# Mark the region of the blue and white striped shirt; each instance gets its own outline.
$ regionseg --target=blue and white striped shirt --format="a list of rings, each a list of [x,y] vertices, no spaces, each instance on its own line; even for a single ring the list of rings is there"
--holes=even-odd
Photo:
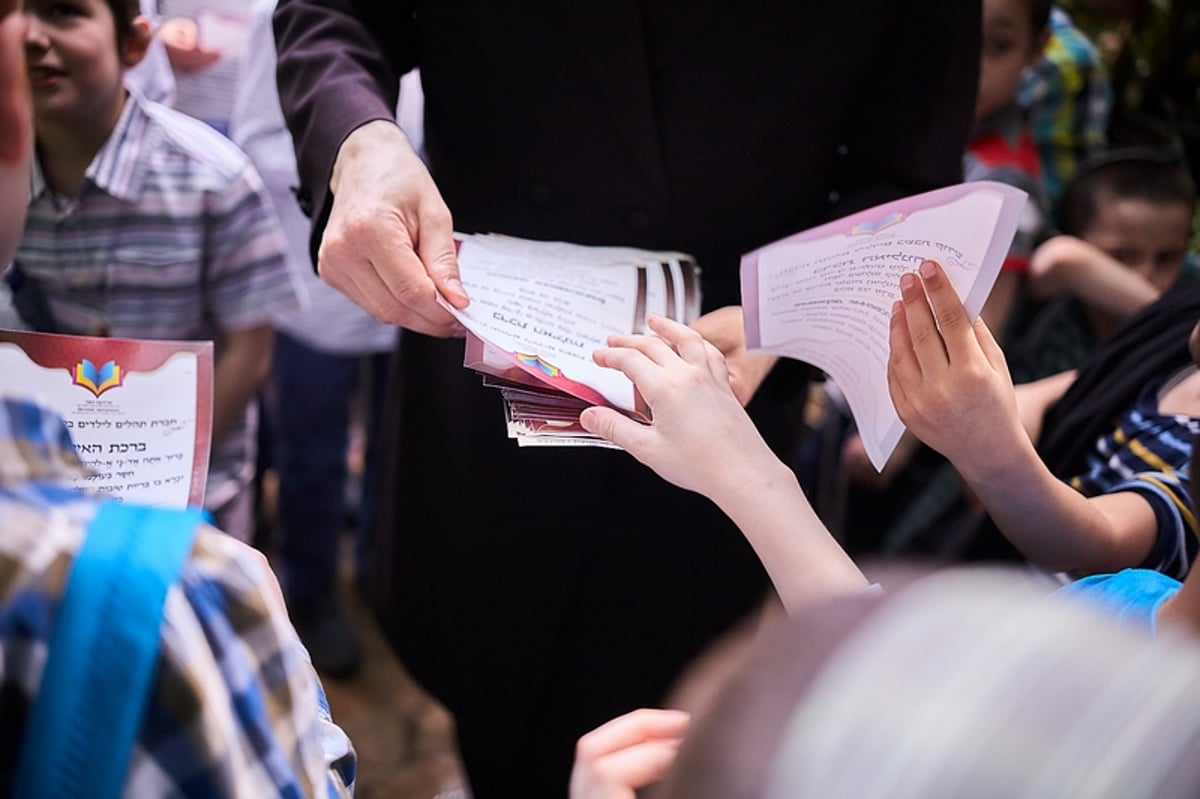
[[[1187,575],[1200,547],[1200,534],[1189,488],[1191,455],[1194,436],[1200,434],[1200,419],[1187,416],[1159,414],[1158,399],[1166,381],[1153,381],[1144,388],[1133,407],[1121,414],[1112,432],[1101,439],[1087,459],[1086,471],[1069,481],[1073,488],[1088,496],[1125,491],[1135,491],[1149,502],[1156,514],[1158,534],[1152,552],[1139,567],[1158,571],[1181,580]]]

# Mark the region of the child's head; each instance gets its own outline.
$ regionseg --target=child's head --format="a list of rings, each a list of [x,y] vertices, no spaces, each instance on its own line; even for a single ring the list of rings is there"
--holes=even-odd
[[[136,22],[141,14],[140,3],[136,0],[105,0],[105,5],[107,5],[113,17],[117,44],[119,50],[126,42],[137,38],[140,34]]]
[[[26,0],[26,15],[29,25],[25,48],[39,130],[45,124],[65,125],[85,131],[97,124],[113,124],[124,99],[124,72],[141,61],[149,45],[151,34],[149,21],[140,14],[138,0]]]
[[[1019,574],[975,569],[938,572],[899,589],[886,571],[879,575],[889,594],[879,597],[859,596],[818,608],[760,630],[749,655],[720,689],[708,709],[695,714],[660,796],[678,799],[782,799],[825,796],[1117,796],[1194,797],[1200,780],[1200,695],[1194,689],[1200,649],[1195,639],[1167,634],[1156,639],[1083,606],[1046,596],[1045,588]],[[1102,706],[1110,719],[1137,719],[1138,724],[1091,723]]]
[[[26,25],[19,0],[0,0],[0,273],[8,265],[21,237],[28,201],[29,167],[32,150],[32,120],[24,60],[22,56]]]
[[[1085,163],[1065,188],[1059,212],[1059,224],[1062,232],[1087,241],[1145,277],[1161,291],[1171,285],[1181,272],[1186,254],[1197,192],[1186,172],[1161,154],[1140,148],[1110,152]]]
[[[975,110],[975,121],[982,120],[1015,103],[1023,70],[1034,63],[1041,55],[1049,35],[1050,0],[983,0],[983,24],[979,88]]]

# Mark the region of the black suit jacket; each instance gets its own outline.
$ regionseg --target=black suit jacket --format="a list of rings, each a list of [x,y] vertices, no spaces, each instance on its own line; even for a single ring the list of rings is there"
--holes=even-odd
[[[425,90],[426,144],[430,168],[459,230],[688,251],[701,263],[705,309],[738,302],[739,255],[771,240],[876,202],[958,181],[978,74],[979,5],[965,0],[757,0],[611,0],[591,2],[432,0],[428,2],[282,0],[276,16],[281,96],[298,149],[302,199],[315,214],[314,249],[329,209],[328,179],[339,144],[357,125],[392,116],[400,74],[419,65]],[[377,538],[377,603],[385,625],[409,668],[456,712],[469,772],[521,767],[535,751],[551,751],[557,780],[569,761],[572,736],[636,704],[654,702],[685,660],[754,603],[765,583],[760,567],[739,534],[706,500],[671,488],[622,453],[588,450],[519,451],[504,436],[500,400],[461,367],[461,345],[408,334],[402,344],[386,524],[396,535]],[[795,435],[785,410],[797,387],[780,373],[761,389],[753,405],[757,422],[785,457]]]

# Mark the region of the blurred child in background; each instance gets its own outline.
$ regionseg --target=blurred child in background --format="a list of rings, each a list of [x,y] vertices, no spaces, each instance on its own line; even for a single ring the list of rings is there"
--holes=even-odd
[[[1032,294],[1045,302],[1025,334],[1008,353],[1015,381],[1024,382],[1077,367],[1085,355],[1120,321],[1159,297],[1184,274],[1197,191],[1187,173],[1163,154],[1140,148],[1111,151],[1085,163],[1064,191],[1059,216],[1059,234],[1042,243],[1031,261]]]
[[[964,163],[964,177],[966,181],[993,180],[1013,185],[1025,191],[1029,197],[1014,240],[996,283],[981,313],[991,329],[1004,336],[1010,313],[1020,300],[1031,254],[1041,234],[1046,217],[1046,206],[1038,153],[1017,96],[1022,76],[1041,56],[1049,35],[1050,0],[983,0],[983,38],[979,90],[975,110],[975,127],[968,142]]]

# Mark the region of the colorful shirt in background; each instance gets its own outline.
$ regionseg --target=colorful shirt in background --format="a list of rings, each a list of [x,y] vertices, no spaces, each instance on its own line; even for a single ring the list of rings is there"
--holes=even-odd
[[[331,720],[322,687],[276,595],[264,560],[251,549],[207,526],[201,529],[179,580],[166,598],[159,659],[146,714],[125,778],[124,797],[186,796],[191,797],[267,796],[351,797],[357,759],[347,736]],[[40,684],[55,617],[74,559],[99,500],[66,488],[65,479],[83,472],[62,419],[32,403],[0,398],[0,737],[11,745],[0,748],[0,794],[10,793],[26,720]]]
[[[1024,73],[1018,101],[1026,112],[1029,129],[1038,150],[1043,182],[1052,218],[1065,184],[1083,159],[1105,147],[1113,99],[1107,70],[1099,51],[1087,36],[1073,25],[1071,18],[1061,8],[1053,8],[1050,21],[1051,36],[1041,59]]]
[[[1043,231],[1046,217],[1044,196],[1038,154],[1020,108],[1012,105],[979,122],[971,133],[964,158],[964,178],[967,182],[990,180],[1012,185],[1030,195],[1019,221],[1016,234],[1002,267],[1004,271],[1028,273],[1030,259]]]
[[[25,323],[39,331],[132,338],[182,340],[215,339],[220,358],[220,334],[269,325],[274,317],[299,305],[287,263],[286,244],[265,187],[245,154],[202,123],[131,93],[112,134],[89,166],[78,198],[59,198],[48,188],[35,161],[31,200],[24,236],[15,260],[12,298]],[[240,421],[214,443],[205,501],[207,509],[221,508],[252,482],[254,466],[255,405],[250,402]]]

